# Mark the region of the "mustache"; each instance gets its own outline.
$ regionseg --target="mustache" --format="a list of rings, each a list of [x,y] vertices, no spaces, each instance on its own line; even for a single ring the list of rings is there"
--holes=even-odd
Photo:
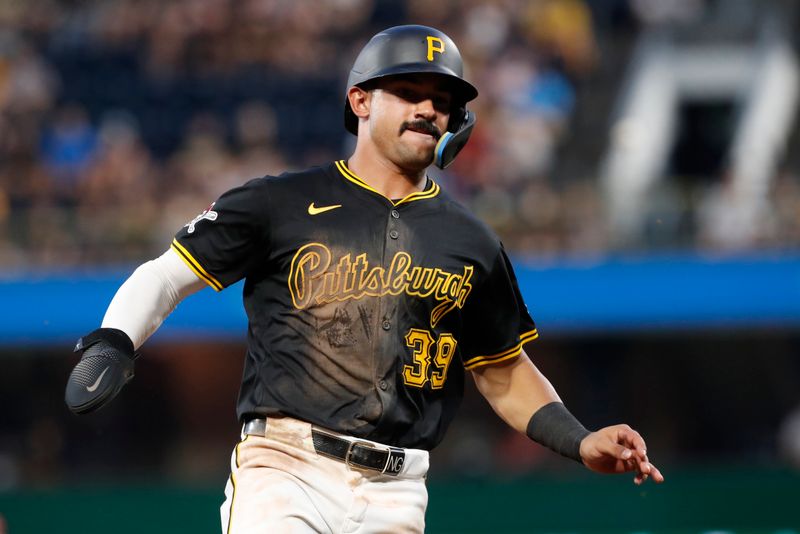
[[[403,122],[400,128],[400,134],[409,129],[420,131],[432,135],[437,139],[441,137],[442,134],[436,125],[423,119],[416,120]]]

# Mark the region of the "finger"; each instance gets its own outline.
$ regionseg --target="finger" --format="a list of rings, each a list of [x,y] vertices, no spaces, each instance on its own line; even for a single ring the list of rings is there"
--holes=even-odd
[[[610,456],[626,462],[632,459],[633,455],[633,451],[627,447],[614,441],[613,439],[607,437],[599,440],[595,445],[596,449],[601,455]]]
[[[634,456],[629,460],[622,462],[623,472],[631,472],[635,473],[635,481],[644,482],[650,474],[650,468],[648,464],[639,462]]]
[[[634,483],[640,485],[645,482],[648,478],[652,478],[653,482],[660,484],[664,482],[664,478],[660,471],[653,465],[649,463],[649,472],[645,472],[639,471],[634,479]]]
[[[652,469],[653,465],[646,461],[639,461],[641,462],[637,462],[636,469],[641,473],[645,475],[647,475],[651,474]]]
[[[638,455],[643,461],[647,461],[647,451],[646,444],[643,438],[637,432],[633,440],[633,444],[636,451]]]
[[[618,472],[632,472],[641,473],[641,471],[638,467],[637,463],[634,459],[631,459],[620,462],[621,466],[621,470]]]
[[[659,469],[654,466],[655,465],[649,464],[651,465],[650,474],[652,478],[655,483],[663,483],[665,479]]]
[[[634,481],[638,486],[646,481],[650,474],[650,467],[646,464],[637,464],[635,469],[636,473]]]
[[[632,449],[634,455],[633,457],[637,459],[640,465],[638,469],[646,471],[650,468],[645,467],[645,464],[649,464],[649,460],[647,453],[646,443],[640,434],[629,427],[620,430],[617,437],[620,439],[620,443]]]
[[[634,457],[634,451],[622,445],[614,444],[609,449],[607,453],[623,461],[627,465],[631,467],[631,468],[635,468],[636,464],[636,460]]]
[[[637,455],[644,460],[647,452],[645,441],[639,433],[627,425],[620,425],[617,434],[617,442],[630,448],[636,451]]]

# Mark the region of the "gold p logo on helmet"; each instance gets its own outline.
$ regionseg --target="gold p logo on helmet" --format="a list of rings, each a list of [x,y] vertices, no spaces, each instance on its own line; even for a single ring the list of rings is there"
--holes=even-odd
[[[445,45],[442,39],[434,36],[429,35],[427,38],[427,61],[434,61],[434,52],[443,53],[445,52]]]

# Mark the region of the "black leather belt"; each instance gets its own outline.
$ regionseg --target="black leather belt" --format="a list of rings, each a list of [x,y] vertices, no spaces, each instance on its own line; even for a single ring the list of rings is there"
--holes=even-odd
[[[371,442],[345,439],[316,429],[312,429],[312,438],[315,450],[319,454],[340,460],[346,464],[357,468],[371,470],[390,475],[396,475],[401,472],[405,461],[405,451],[401,448],[377,445]]]
[[[370,470],[390,475],[396,475],[401,472],[405,461],[405,451],[401,448],[379,445],[369,442],[343,438],[312,427],[312,438],[314,449],[318,454],[342,461],[347,465],[360,469]],[[254,434],[264,436],[266,428],[266,420],[258,418],[247,422],[244,427],[244,434]]]

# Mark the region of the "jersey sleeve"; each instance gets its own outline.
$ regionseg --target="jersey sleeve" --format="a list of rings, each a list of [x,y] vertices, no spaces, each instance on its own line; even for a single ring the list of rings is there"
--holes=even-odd
[[[466,370],[514,359],[521,353],[524,344],[539,337],[536,326],[528,311],[520,293],[516,277],[509,259],[501,246],[493,267],[486,280],[476,289],[476,293],[469,298],[464,310],[461,358]]]
[[[196,274],[215,290],[219,291],[245,277],[264,261],[269,249],[269,198],[267,189],[268,178],[259,178],[248,182],[244,185],[228,191],[180,230],[172,241],[171,247]]]

